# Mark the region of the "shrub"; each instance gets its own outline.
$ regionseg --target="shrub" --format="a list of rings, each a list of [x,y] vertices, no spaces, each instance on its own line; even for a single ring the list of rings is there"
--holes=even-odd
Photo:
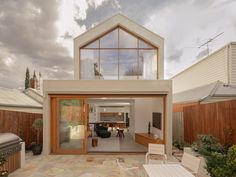
[[[0,155],[0,167],[2,167],[6,161],[6,158],[2,155]]]
[[[36,118],[32,125],[32,127],[36,130],[37,134],[37,144],[39,144],[39,138],[41,131],[42,133],[43,126],[43,122],[42,118],[38,118],[37,120]]]
[[[211,153],[217,152],[221,153],[224,152],[223,146],[222,146],[214,136],[210,135],[199,135],[197,141],[196,141],[192,144],[192,148],[195,152],[196,150],[200,155],[205,156],[211,155]]]
[[[193,143],[192,148],[205,158],[206,164],[206,168],[211,177],[235,177],[236,175],[236,145],[231,146],[228,150],[224,150],[223,146],[221,145],[220,144],[216,138],[210,135],[200,135],[197,141]]]

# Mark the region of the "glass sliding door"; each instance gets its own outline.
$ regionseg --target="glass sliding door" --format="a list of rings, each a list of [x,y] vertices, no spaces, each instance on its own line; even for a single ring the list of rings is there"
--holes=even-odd
[[[73,98],[56,98],[56,101],[54,101],[56,105],[57,109],[52,118],[53,119],[54,127],[54,133],[52,133],[56,136],[52,137],[52,138],[56,139],[56,142],[51,145],[56,147],[52,148],[54,152],[52,153],[65,154],[82,154],[87,152],[87,140],[86,131],[87,125],[85,99]]]

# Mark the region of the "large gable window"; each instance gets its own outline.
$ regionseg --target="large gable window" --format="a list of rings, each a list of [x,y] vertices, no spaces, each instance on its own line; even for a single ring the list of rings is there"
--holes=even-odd
[[[153,80],[157,79],[157,48],[156,48],[142,40],[141,38],[135,36],[123,29],[119,27],[104,35],[88,44],[80,49],[80,78],[84,80],[104,79],[107,80],[135,80],[139,79],[148,80]]]

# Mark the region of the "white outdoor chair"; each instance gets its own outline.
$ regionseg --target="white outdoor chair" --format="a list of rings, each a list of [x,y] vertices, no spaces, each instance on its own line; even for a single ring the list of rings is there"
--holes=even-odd
[[[181,165],[189,170],[192,174],[196,176],[198,175],[199,168],[201,160],[201,159],[192,155],[188,153],[184,153],[181,161]]]
[[[163,158],[163,162],[164,164],[167,160],[167,157],[165,153],[165,145],[163,144],[148,144],[148,152],[146,153],[146,157],[145,162],[146,164],[150,164],[150,160],[152,159],[152,156],[157,155],[162,157]]]
[[[137,177],[138,175],[138,171],[139,167],[127,167],[129,168],[124,167],[120,164],[119,159],[116,159],[116,162],[120,169],[120,170],[122,177],[130,176],[134,176]],[[136,170],[136,174],[135,172]]]

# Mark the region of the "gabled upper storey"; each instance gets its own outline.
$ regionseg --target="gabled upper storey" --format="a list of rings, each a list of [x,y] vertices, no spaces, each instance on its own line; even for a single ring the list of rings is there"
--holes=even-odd
[[[163,79],[163,73],[164,63],[163,59],[164,53],[164,39],[143,27],[137,24],[121,14],[118,14],[103,22],[74,39],[74,69],[75,79],[90,80],[98,79],[113,80],[150,80]]]

